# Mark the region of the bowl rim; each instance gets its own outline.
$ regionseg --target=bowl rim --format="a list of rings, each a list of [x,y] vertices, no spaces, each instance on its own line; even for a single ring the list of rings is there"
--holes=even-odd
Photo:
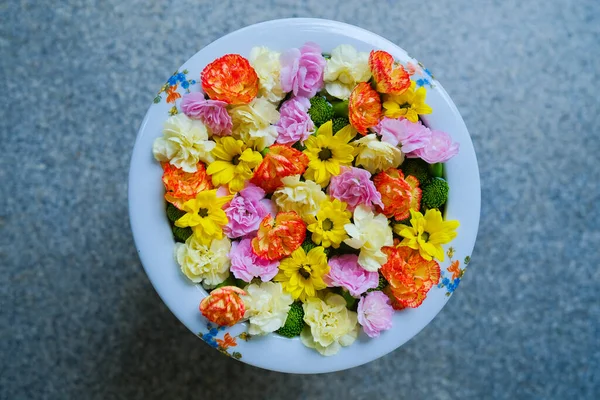
[[[420,308],[401,311],[403,317],[394,316],[394,327],[375,339],[369,339],[362,331],[356,342],[333,357],[324,357],[301,344],[298,338],[289,339],[273,334],[262,337],[254,337],[248,342],[242,339],[246,324],[240,324],[225,330],[208,329],[205,321],[196,308],[206,292],[197,285],[189,283],[181,273],[173,257],[174,242],[164,210],[164,189],[161,182],[162,168],[152,157],[151,144],[163,131],[158,121],[167,119],[168,105],[162,104],[151,104],[139,128],[130,162],[128,196],[130,224],[136,248],[145,272],[161,299],[178,319],[195,334],[201,333],[205,341],[215,347],[215,337],[227,334],[240,339],[233,353],[221,351],[228,355],[243,354],[242,361],[255,366],[275,371],[293,373],[325,373],[351,368],[374,360],[396,349],[416,335],[439,313],[448,300],[451,293],[434,286]],[[232,32],[214,41],[197,52],[176,71],[191,69],[195,71],[221,55],[237,52],[246,56],[252,46],[265,45],[280,51],[286,48],[299,46],[314,36],[326,52],[335,44],[352,43],[358,50],[381,49],[388,51],[399,61],[416,61],[400,47],[378,35],[359,27],[331,20],[311,18],[287,18],[257,23]],[[446,217],[461,221],[457,238],[450,244],[457,248],[457,260],[471,255],[477,235],[481,203],[479,170],[473,145],[465,124],[457,108],[441,84],[431,77],[432,87],[428,89],[427,103],[433,108],[433,113],[422,119],[430,128],[446,130],[461,146],[459,154],[448,162],[446,170],[451,192],[446,208]],[[286,38],[273,33],[286,29]],[[163,206],[163,213],[157,212],[160,202]],[[285,46],[278,46],[273,43],[291,43]],[[328,34],[325,39],[318,41],[322,34]],[[396,326],[399,320],[408,325]],[[451,195],[459,189],[461,196]],[[444,270],[446,261],[439,266]]]

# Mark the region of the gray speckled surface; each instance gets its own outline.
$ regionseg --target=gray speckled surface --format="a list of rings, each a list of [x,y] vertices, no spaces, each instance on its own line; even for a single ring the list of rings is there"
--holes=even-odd
[[[0,179],[2,192],[0,219],[0,399],[57,399],[252,398],[325,399],[329,398],[540,399],[600,398],[600,304],[597,287],[600,282],[600,184],[597,172],[600,148],[599,77],[600,53],[600,4],[597,0],[517,1],[488,1],[446,0],[409,6],[399,1],[358,2],[284,1],[239,2],[72,0],[51,3],[25,0],[1,2],[0,36],[2,96]],[[199,49],[225,33],[257,21],[292,16],[309,16],[336,19],[364,27],[397,42],[431,69],[456,102],[472,134],[479,160],[482,180],[482,216],[479,238],[470,268],[454,298],[423,332],[397,351],[363,367],[321,376],[295,376],[263,371],[223,357],[189,333],[163,305],[143,273],[129,231],[126,194],[128,163],[138,125],[157,90],[171,72]]]

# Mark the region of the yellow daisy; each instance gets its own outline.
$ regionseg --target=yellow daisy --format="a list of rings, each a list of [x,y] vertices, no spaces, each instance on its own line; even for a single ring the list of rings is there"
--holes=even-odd
[[[312,241],[317,244],[321,244],[324,247],[330,247],[339,248],[342,241],[348,238],[344,226],[350,223],[351,212],[346,210],[347,204],[337,199],[332,201],[328,199],[322,202],[313,222],[306,227],[312,234]]]
[[[206,173],[212,177],[212,182],[215,187],[222,185],[228,184],[230,192],[234,193],[243,189],[247,180],[251,178],[253,174],[253,169],[261,163],[262,159],[262,155],[258,152],[246,146],[242,140],[237,140],[232,137],[227,136],[217,140],[216,147],[212,150],[211,154],[215,157],[215,161],[209,164]]]
[[[427,260],[431,260],[436,257],[439,261],[444,261],[444,252],[441,245],[449,242],[457,236],[456,228],[460,225],[457,220],[444,221],[440,211],[436,209],[430,209],[426,211],[425,215],[411,209],[411,213],[410,226],[398,224],[394,227],[394,232],[404,238],[398,246],[406,246],[419,251],[421,256]]]
[[[422,86],[415,90],[416,86],[415,82],[413,80],[409,89],[398,95],[385,95],[383,105],[385,117],[394,118],[404,117],[412,122],[417,122],[420,114],[432,114],[432,109],[429,105],[425,104],[426,93],[426,89]]]
[[[228,219],[222,207],[234,197],[231,195],[217,198],[216,194],[217,189],[200,192],[196,197],[183,203],[181,210],[187,213],[175,221],[175,225],[182,228],[187,227],[191,227],[195,237],[199,240],[201,244],[209,245],[213,239],[222,239],[224,235],[221,228],[228,223]]]
[[[317,291],[327,287],[322,277],[329,272],[329,267],[323,246],[319,246],[312,249],[306,254],[301,246],[288,257],[282,260],[279,266],[279,273],[275,276],[274,280],[281,283],[284,290],[292,295],[295,300],[299,299],[304,302],[308,299],[317,296]]]
[[[310,136],[305,142],[306,149],[303,151],[309,157],[309,162],[308,167],[304,175],[305,179],[314,181],[323,187],[327,186],[331,177],[340,174],[340,166],[351,166],[353,159],[353,147],[347,143],[353,139],[356,134],[356,130],[349,125],[343,128],[333,135],[332,125],[332,121],[329,121],[320,126],[315,136]]]

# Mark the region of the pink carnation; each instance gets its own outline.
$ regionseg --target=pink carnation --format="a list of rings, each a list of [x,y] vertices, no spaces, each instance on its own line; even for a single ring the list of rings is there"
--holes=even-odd
[[[401,148],[404,153],[408,153],[420,148],[426,146],[430,139],[431,135],[431,131],[419,121],[414,123],[406,119],[393,119],[384,117],[373,130],[382,136],[381,140],[395,146],[401,143]]]
[[[324,282],[330,287],[342,287],[348,290],[352,296],[357,297],[369,289],[378,287],[379,281],[379,276],[377,272],[371,272],[367,271],[358,264],[358,256],[353,254],[346,254],[333,257],[329,260],[330,272],[324,276]]]
[[[216,100],[206,100],[203,93],[198,92],[194,92],[185,95],[181,102],[181,108],[184,114],[193,119],[199,119],[209,128],[213,135],[220,136],[230,135],[232,130],[232,121],[231,117],[227,112],[226,107],[227,103]]]
[[[226,214],[229,222],[222,229],[229,238],[236,238],[249,235],[255,233],[258,229],[260,223],[267,214],[276,215],[276,210],[271,201],[264,198],[265,194],[264,190],[250,183],[246,187],[237,194],[225,209]]]
[[[279,261],[272,261],[259,257],[253,252],[251,244],[251,239],[244,239],[239,242],[233,242],[229,255],[231,262],[230,270],[236,278],[249,283],[253,278],[258,277],[264,282],[270,281],[278,273]]]
[[[381,198],[381,194],[376,189],[373,183],[370,179],[372,175],[367,171],[361,168],[349,167],[342,167],[340,174],[331,178],[331,182],[329,188],[329,195],[348,204],[348,210],[353,211],[359,205],[363,204],[369,207],[373,205],[377,205],[382,208],[384,208]]]
[[[314,124],[307,112],[310,107],[310,102],[308,98],[304,97],[295,97],[282,104],[280,108],[280,119],[276,126],[278,133],[277,143],[289,145],[299,141],[304,142],[314,129]]]
[[[459,144],[455,142],[453,143],[451,138],[446,132],[432,130],[430,139],[425,146],[414,151],[407,155],[407,157],[414,158],[421,158],[430,164],[446,162],[459,152]]]
[[[381,331],[390,329],[392,326],[392,318],[394,311],[389,299],[387,295],[380,291],[373,291],[360,299],[357,310],[358,317],[358,321],[362,326],[366,334],[370,337],[378,337]]]
[[[323,75],[326,62],[321,53],[321,48],[315,43],[308,42],[299,49],[295,48],[287,50],[280,56],[281,68],[280,75],[281,85],[284,91],[288,92],[292,91],[297,96],[312,97],[323,87]]]

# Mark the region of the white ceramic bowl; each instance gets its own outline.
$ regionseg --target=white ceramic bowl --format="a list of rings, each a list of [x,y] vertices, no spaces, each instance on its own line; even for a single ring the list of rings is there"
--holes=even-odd
[[[240,324],[228,329],[210,329],[198,310],[199,302],[208,294],[198,285],[191,284],[182,274],[173,256],[174,241],[165,212],[164,191],[161,180],[162,170],[151,154],[153,141],[162,134],[162,126],[174,104],[167,102],[167,93],[163,91],[155,99],[141,124],[132,155],[129,179],[129,197],[130,219],[137,250],[146,272],[159,295],[176,317],[195,334],[200,334],[209,345],[219,348],[219,341],[228,333],[237,346],[228,348],[220,347],[221,352],[252,365],[276,371],[295,373],[320,373],[346,369],[372,361],[396,349],[414,336],[428,324],[444,306],[453,290],[452,285],[433,286],[421,307],[395,312],[392,330],[383,332],[379,338],[370,339],[362,332],[354,344],[341,350],[337,355],[325,357],[303,345],[299,339],[287,339],[274,334],[245,340],[246,324]],[[406,52],[393,43],[369,31],[343,23],[318,19],[285,19],[261,23],[244,28],[222,37],[199,51],[177,71],[187,71],[182,75],[173,75],[164,87],[181,94],[188,90],[199,91],[199,77],[202,70],[208,63],[227,53],[238,53],[247,57],[253,46],[264,46],[281,51],[311,41],[318,43],[326,53],[340,44],[349,44],[362,51],[382,49],[392,54],[397,61],[417,63]],[[423,119],[429,127],[447,132],[460,144],[460,152],[446,164],[446,174],[451,190],[446,209],[446,218],[460,220],[457,238],[444,249],[454,248],[453,260],[458,260],[462,270],[468,262],[475,242],[480,217],[480,186],[478,166],[472,143],[466,127],[455,105],[439,83],[431,78],[432,86],[428,87],[427,102],[434,112]],[[453,276],[447,269],[451,263],[447,256],[441,266],[443,278]],[[423,76],[427,79],[432,77],[425,71]],[[177,96],[172,94],[170,100]]]

